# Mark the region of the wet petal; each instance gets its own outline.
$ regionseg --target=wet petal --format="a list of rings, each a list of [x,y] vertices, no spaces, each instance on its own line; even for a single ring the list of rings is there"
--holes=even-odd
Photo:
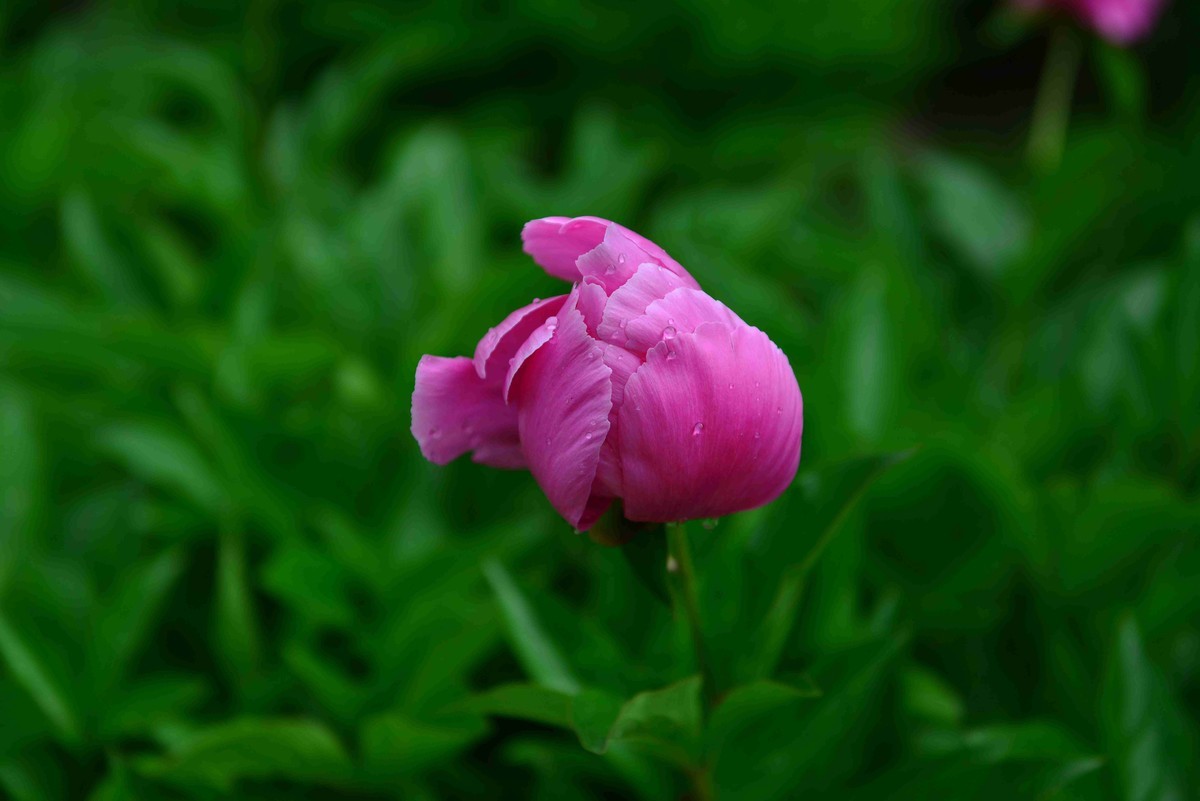
[[[625,328],[628,322],[644,314],[649,304],[661,299],[673,290],[687,285],[684,279],[662,266],[648,263],[640,265],[634,275],[611,294],[605,307],[602,321],[597,328],[598,337],[606,341],[623,345],[627,339]]]
[[[593,249],[603,241],[609,222],[598,218],[584,217],[578,218],[548,217],[527,223],[522,231],[523,248],[548,274],[573,283],[581,277],[575,264],[579,256]]]
[[[602,280],[608,294],[628,280],[638,265],[648,262],[657,264],[681,277],[686,285],[699,287],[686,270],[660,247],[644,237],[616,223],[596,217],[550,217],[528,222],[521,233],[525,251],[550,274],[568,281],[575,281],[583,276],[592,275]]]
[[[712,322],[702,324],[693,332],[656,345],[648,354],[647,361],[626,383],[617,429],[623,477],[622,497],[626,516],[631,520],[668,522],[673,520],[720,516],[761,505],[777,497],[792,481],[799,463],[802,428],[802,399],[795,377],[784,354],[759,330],[745,325],[733,328]]]
[[[557,313],[568,295],[561,295],[543,300],[538,300],[511,313],[499,324],[488,331],[478,344],[474,356],[474,365],[479,378],[485,378],[490,374],[494,377],[508,370],[508,362],[516,353],[521,344],[550,317]]]
[[[510,398],[517,409],[521,442],[529,468],[555,509],[576,528],[590,522],[587,517],[601,447],[609,431],[609,412],[611,408],[611,369],[603,362],[601,345],[589,335],[580,312],[572,308],[559,316],[552,337],[527,358],[510,391]]]
[[[693,332],[702,324],[708,322],[719,322],[730,328],[745,326],[744,322],[723,304],[701,291],[689,288],[679,288],[671,291],[664,297],[649,304],[641,316],[628,321],[624,331],[626,349],[643,354],[663,340]]]
[[[474,451],[472,460],[495,467],[516,469],[526,466],[520,446],[516,410],[505,405],[498,380],[486,381],[478,377],[471,359],[464,357],[447,358],[425,355],[418,364],[412,403],[412,432],[426,458],[438,464],[445,464],[469,451]]]

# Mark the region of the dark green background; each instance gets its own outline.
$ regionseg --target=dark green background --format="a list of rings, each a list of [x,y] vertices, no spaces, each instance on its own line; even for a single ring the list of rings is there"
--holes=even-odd
[[[1177,0],[1150,42],[1119,52],[1080,32],[1082,63],[1063,161],[1057,169],[1031,169],[1024,150],[1048,29],[1021,26],[989,2],[850,0],[765,4],[696,0],[679,9],[653,3],[79,2],[9,1],[0,6],[0,796],[14,799],[577,798],[1017,798],[1148,801],[1196,799],[1200,666],[1200,141],[1198,8]],[[807,402],[803,463],[795,486],[768,508],[689,530],[697,560],[712,685],[700,690],[686,632],[615,551],[572,534],[526,474],[424,462],[407,430],[414,367],[421,354],[468,354],[487,327],[530,298],[562,291],[520,252],[518,230],[531,217],[583,214],[611,217],[651,237],[790,356]],[[696,704],[705,690],[722,702],[703,726]],[[634,555],[658,565],[647,534]]]

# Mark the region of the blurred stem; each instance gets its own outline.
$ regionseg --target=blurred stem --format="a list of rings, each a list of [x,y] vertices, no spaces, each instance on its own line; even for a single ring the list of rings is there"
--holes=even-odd
[[[707,700],[713,697],[715,689],[705,650],[698,598],[697,581],[685,523],[667,524],[668,559],[667,564],[668,579],[677,610],[682,612],[688,626],[698,670],[702,675],[704,696]]]
[[[1082,51],[1081,41],[1075,31],[1067,25],[1059,25],[1052,34],[1035,104],[1028,145],[1028,158],[1032,167],[1047,172],[1053,172],[1061,162],[1069,119],[1071,102]]]

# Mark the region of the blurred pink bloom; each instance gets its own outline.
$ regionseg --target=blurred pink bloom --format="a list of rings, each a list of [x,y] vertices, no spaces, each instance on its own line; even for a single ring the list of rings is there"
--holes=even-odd
[[[1152,31],[1165,5],[1167,0],[1016,0],[1018,5],[1031,10],[1058,9],[1072,14],[1101,35],[1116,44],[1127,45],[1145,37]]]
[[[551,217],[527,223],[522,233],[525,249],[549,274],[574,283],[569,294],[535,302],[514,312],[481,339],[472,358],[424,356],[418,365],[412,404],[412,431],[425,457],[441,465],[471,450],[476,462],[503,468],[529,468],[555,509],[578,530],[588,529],[618,497],[629,520],[657,522],[720,516],[769,503],[791,483],[799,465],[802,429],[802,396],[785,354],[766,336],[702,291],[696,281],[657,245],[618,224],[592,217]]]

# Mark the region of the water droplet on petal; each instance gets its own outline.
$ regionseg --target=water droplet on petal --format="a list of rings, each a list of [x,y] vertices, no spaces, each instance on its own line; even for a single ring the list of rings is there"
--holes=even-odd
[[[705,426],[703,422],[697,422],[694,426],[692,432],[692,436],[699,436],[704,430]]]
[[[430,435],[432,439],[437,440],[442,437],[442,432],[440,428],[435,428],[430,430]]]
[[[667,326],[664,330],[662,335],[664,340],[670,340],[675,338],[676,334],[676,329],[672,326]]]
[[[677,561],[673,555],[668,555],[666,564],[666,568],[669,573],[676,573],[679,569],[679,565]]]
[[[591,441],[590,440],[592,439],[592,435],[590,431],[585,434],[585,440]]]
[[[545,438],[545,443],[546,445],[550,445],[552,441],[552,440],[551,436],[547,435]]]
[[[617,259],[617,263],[623,265],[626,261],[626,257],[623,253],[618,255]]]
[[[760,388],[760,382],[756,380],[754,385],[756,389],[759,388]]]
[[[616,266],[610,262],[605,269],[605,275],[610,275],[614,274],[616,270]]]
[[[536,303],[534,304],[541,302],[541,298],[537,297],[535,297],[532,302],[532,303]]]
[[[759,440],[761,437],[761,433],[756,431],[754,435],[755,440]]]
[[[730,382],[727,387],[731,390],[735,389],[734,388],[734,383]]]
[[[674,318],[668,318],[667,322],[669,327],[670,326],[674,326],[675,322]]]

